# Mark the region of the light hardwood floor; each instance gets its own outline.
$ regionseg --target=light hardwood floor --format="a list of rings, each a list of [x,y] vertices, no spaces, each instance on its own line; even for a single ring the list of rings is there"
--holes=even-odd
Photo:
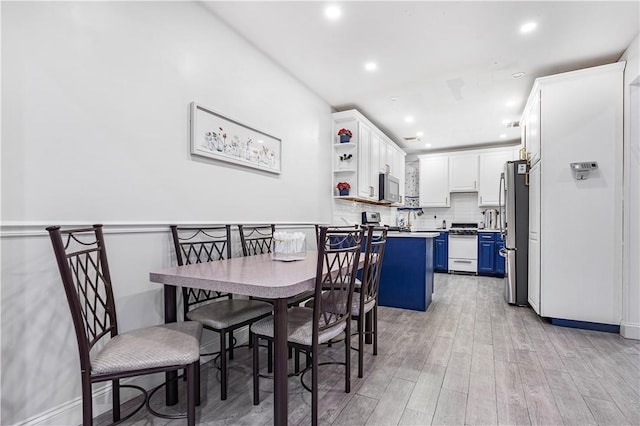
[[[500,424],[640,425],[640,342],[622,339],[620,335],[552,326],[538,317],[531,309],[510,306],[504,302],[502,279],[457,275],[437,274],[433,302],[426,313],[386,308],[379,308],[379,349],[377,358],[371,355],[371,345],[365,348],[365,378],[357,379],[357,353],[353,352],[351,394],[344,393],[343,369],[337,366],[320,366],[320,423],[336,425],[485,425]],[[253,407],[251,392],[251,352],[241,347],[231,364],[229,400],[220,402],[216,372],[207,364],[202,370],[203,403],[197,410],[199,423],[209,425],[271,425],[273,404],[272,381],[261,380],[261,404]],[[301,387],[297,377],[289,380],[289,424],[310,425],[310,394]],[[126,424],[145,425],[182,425],[184,421],[168,421],[151,416],[144,409]],[[323,350],[320,361],[341,359],[343,351],[342,343]],[[161,411],[162,391],[155,396],[153,405]]]

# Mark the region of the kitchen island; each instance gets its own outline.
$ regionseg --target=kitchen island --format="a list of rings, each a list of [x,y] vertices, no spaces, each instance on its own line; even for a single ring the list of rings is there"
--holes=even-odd
[[[433,262],[433,238],[440,234],[437,232],[389,232],[381,271],[378,302],[380,306],[394,307],[422,311],[426,311],[432,299],[434,277]]]

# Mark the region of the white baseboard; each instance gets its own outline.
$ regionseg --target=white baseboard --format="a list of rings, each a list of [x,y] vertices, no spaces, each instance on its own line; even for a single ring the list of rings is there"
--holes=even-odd
[[[58,406],[29,418],[16,424],[16,426],[33,426],[37,425],[56,426],[78,425],[82,423],[82,397],[77,397]],[[93,391],[92,395],[93,405],[93,414],[94,418],[112,409],[112,389],[109,383]],[[143,387],[148,390],[160,384],[164,376],[163,372],[151,375],[122,380],[120,384],[132,384]],[[201,353],[211,353],[219,350],[219,339],[210,332],[204,331],[211,334],[201,347]],[[248,342],[248,327],[244,327],[233,332],[238,345]],[[121,405],[132,398],[138,397],[140,393],[135,390],[121,389]],[[211,360],[211,356],[201,358],[201,363],[205,363]]]
[[[620,335],[625,338],[629,339],[640,340],[640,324],[622,322],[620,326]]]

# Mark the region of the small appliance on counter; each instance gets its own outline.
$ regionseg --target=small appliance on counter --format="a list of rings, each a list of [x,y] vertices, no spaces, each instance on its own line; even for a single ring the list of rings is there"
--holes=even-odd
[[[483,212],[485,220],[484,221],[484,229],[492,230],[496,230],[499,228],[499,224],[498,219],[499,213],[497,209],[488,209]]]
[[[363,211],[362,214],[362,225],[370,225],[379,226],[381,221],[381,217],[379,212],[371,212]]]

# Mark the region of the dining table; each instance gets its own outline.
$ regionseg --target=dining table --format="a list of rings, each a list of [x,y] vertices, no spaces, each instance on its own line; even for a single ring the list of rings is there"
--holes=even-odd
[[[164,309],[165,323],[177,322],[177,306],[176,287],[186,287],[224,292],[267,299],[272,299],[274,306],[274,425],[286,425],[288,420],[288,374],[287,303],[288,299],[314,289],[317,271],[317,252],[308,252],[304,259],[289,262],[274,260],[273,254],[266,254],[233,258],[218,261],[171,267],[150,272],[150,281],[164,285]],[[166,405],[174,405],[178,402],[176,372],[167,375]],[[360,256],[360,267],[364,256]]]

